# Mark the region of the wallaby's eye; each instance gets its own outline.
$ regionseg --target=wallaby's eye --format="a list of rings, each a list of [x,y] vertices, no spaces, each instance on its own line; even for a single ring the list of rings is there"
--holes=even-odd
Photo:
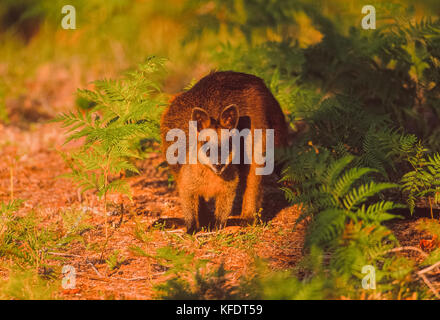
[[[237,106],[235,105],[230,105],[226,107],[225,107],[221,113],[219,121],[221,126],[224,128],[231,129],[235,128],[238,124],[239,116],[239,111]]]

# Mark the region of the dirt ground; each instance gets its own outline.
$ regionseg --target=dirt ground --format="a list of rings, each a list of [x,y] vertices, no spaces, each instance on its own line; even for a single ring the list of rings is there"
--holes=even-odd
[[[166,174],[157,167],[163,161],[160,155],[152,154],[150,159],[138,163],[141,175],[128,178],[133,192],[133,202],[126,198],[110,197],[108,202],[118,204],[110,210],[108,220],[109,240],[103,252],[105,240],[105,219],[101,204],[92,192],[80,195],[77,189],[69,180],[57,177],[69,170],[58,152],[73,146],[63,146],[63,130],[56,124],[37,124],[29,129],[20,129],[14,126],[0,126],[0,201],[9,201],[11,190],[11,166],[13,170],[13,198],[26,200],[18,215],[26,215],[32,211],[40,217],[42,226],[63,231],[62,214],[74,210],[88,214],[85,222],[92,226],[81,233],[83,241],[75,241],[51,251],[47,256],[57,260],[48,259],[45,263],[60,268],[65,265],[74,266],[77,276],[75,290],[63,290],[60,283],[60,297],[64,299],[149,299],[153,297],[152,287],[166,279],[164,267],[155,258],[135,255],[130,248],[136,246],[152,257],[159,247],[172,246],[193,254],[196,259],[207,259],[211,268],[223,263],[229,272],[227,276],[231,284],[248,272],[256,257],[264,258],[274,270],[290,269],[301,257],[305,226],[300,226],[293,232],[293,225],[300,212],[294,207],[279,208],[280,194],[270,196],[267,212],[268,226],[257,228],[258,232],[251,231],[252,227],[240,227],[236,217],[231,217],[226,228],[218,232],[201,232],[194,237],[186,236],[176,191],[169,187]],[[112,272],[105,261],[115,250],[119,250],[119,256],[123,258],[123,264]],[[148,241],[143,240],[139,233],[149,237]],[[8,277],[7,272],[2,272],[4,279]]]

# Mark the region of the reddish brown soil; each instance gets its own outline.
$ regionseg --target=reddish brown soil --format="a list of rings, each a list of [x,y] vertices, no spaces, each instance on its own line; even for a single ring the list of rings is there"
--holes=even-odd
[[[0,126],[0,201],[8,201],[11,195],[11,166],[13,177],[13,198],[26,200],[18,215],[25,215],[33,211],[41,220],[41,227],[57,230],[63,235],[63,224],[62,213],[70,210],[87,211],[89,218],[84,222],[92,226],[82,233],[83,242],[75,241],[51,250],[44,262],[59,271],[63,265],[73,265],[77,273],[77,289],[68,291],[61,288],[61,274],[58,297],[64,299],[150,299],[154,297],[152,287],[168,278],[162,263],[154,257],[159,247],[170,246],[195,254],[195,259],[207,259],[209,268],[218,267],[222,262],[229,272],[227,276],[231,284],[237,283],[240,277],[253,271],[255,257],[263,257],[272,269],[279,270],[291,268],[301,257],[305,227],[301,225],[293,232],[293,226],[299,212],[294,206],[280,209],[275,196],[266,210],[271,218],[266,227],[242,227],[236,225],[237,218],[231,217],[229,225],[222,231],[199,233],[194,237],[185,235],[177,194],[173,189],[169,188],[166,173],[157,168],[162,159],[159,155],[152,154],[150,159],[137,163],[141,170],[141,175],[128,178],[133,190],[133,201],[115,196],[109,198],[109,203],[115,203],[107,220],[109,239],[104,251],[105,235],[105,219],[101,204],[94,193],[89,192],[81,196],[75,186],[68,180],[56,177],[69,171],[58,152],[72,146],[63,147],[63,130],[55,124],[37,124],[29,130],[10,126]],[[111,271],[105,261],[115,250],[119,250],[123,263],[117,270]],[[129,248],[137,246],[153,257],[141,257],[134,254]],[[136,230],[147,231],[149,239],[142,241],[136,235]],[[5,280],[8,276],[8,270],[1,270],[0,276]],[[165,227],[151,227],[157,221],[165,223]]]

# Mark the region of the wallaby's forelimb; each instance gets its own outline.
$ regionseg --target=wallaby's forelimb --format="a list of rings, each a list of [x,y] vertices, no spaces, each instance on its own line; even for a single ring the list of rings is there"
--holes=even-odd
[[[262,175],[256,175],[255,172],[256,164],[251,164],[249,172],[247,178],[246,186],[243,197],[242,210],[242,214],[241,218],[246,221],[253,222],[255,218],[257,211],[261,208],[262,200]]]

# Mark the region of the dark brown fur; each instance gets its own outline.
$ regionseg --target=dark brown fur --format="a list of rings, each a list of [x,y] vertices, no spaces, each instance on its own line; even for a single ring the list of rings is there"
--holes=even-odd
[[[161,125],[163,152],[166,156],[166,150],[174,142],[167,142],[165,138],[168,131],[174,128],[182,129],[188,135],[188,124],[192,117],[193,108],[200,108],[207,112],[212,119],[218,119],[223,108],[232,104],[238,106],[240,120],[247,119],[248,127],[252,133],[254,129],[275,129],[275,147],[286,145],[287,129],[284,116],[277,101],[261,79],[252,75],[228,71],[212,73],[202,79],[190,90],[177,96],[163,115]],[[252,220],[261,206],[262,198],[262,176],[255,175],[256,162],[249,165],[229,165],[221,175],[216,174],[206,166],[198,163],[194,164],[172,165],[171,169],[175,177],[187,228],[189,232],[199,229],[199,212],[204,205],[201,201],[215,200],[215,214],[217,226],[224,226],[228,217],[231,213],[235,197],[241,180],[245,180],[241,217],[246,220]],[[263,150],[265,150],[265,134],[263,134]]]

